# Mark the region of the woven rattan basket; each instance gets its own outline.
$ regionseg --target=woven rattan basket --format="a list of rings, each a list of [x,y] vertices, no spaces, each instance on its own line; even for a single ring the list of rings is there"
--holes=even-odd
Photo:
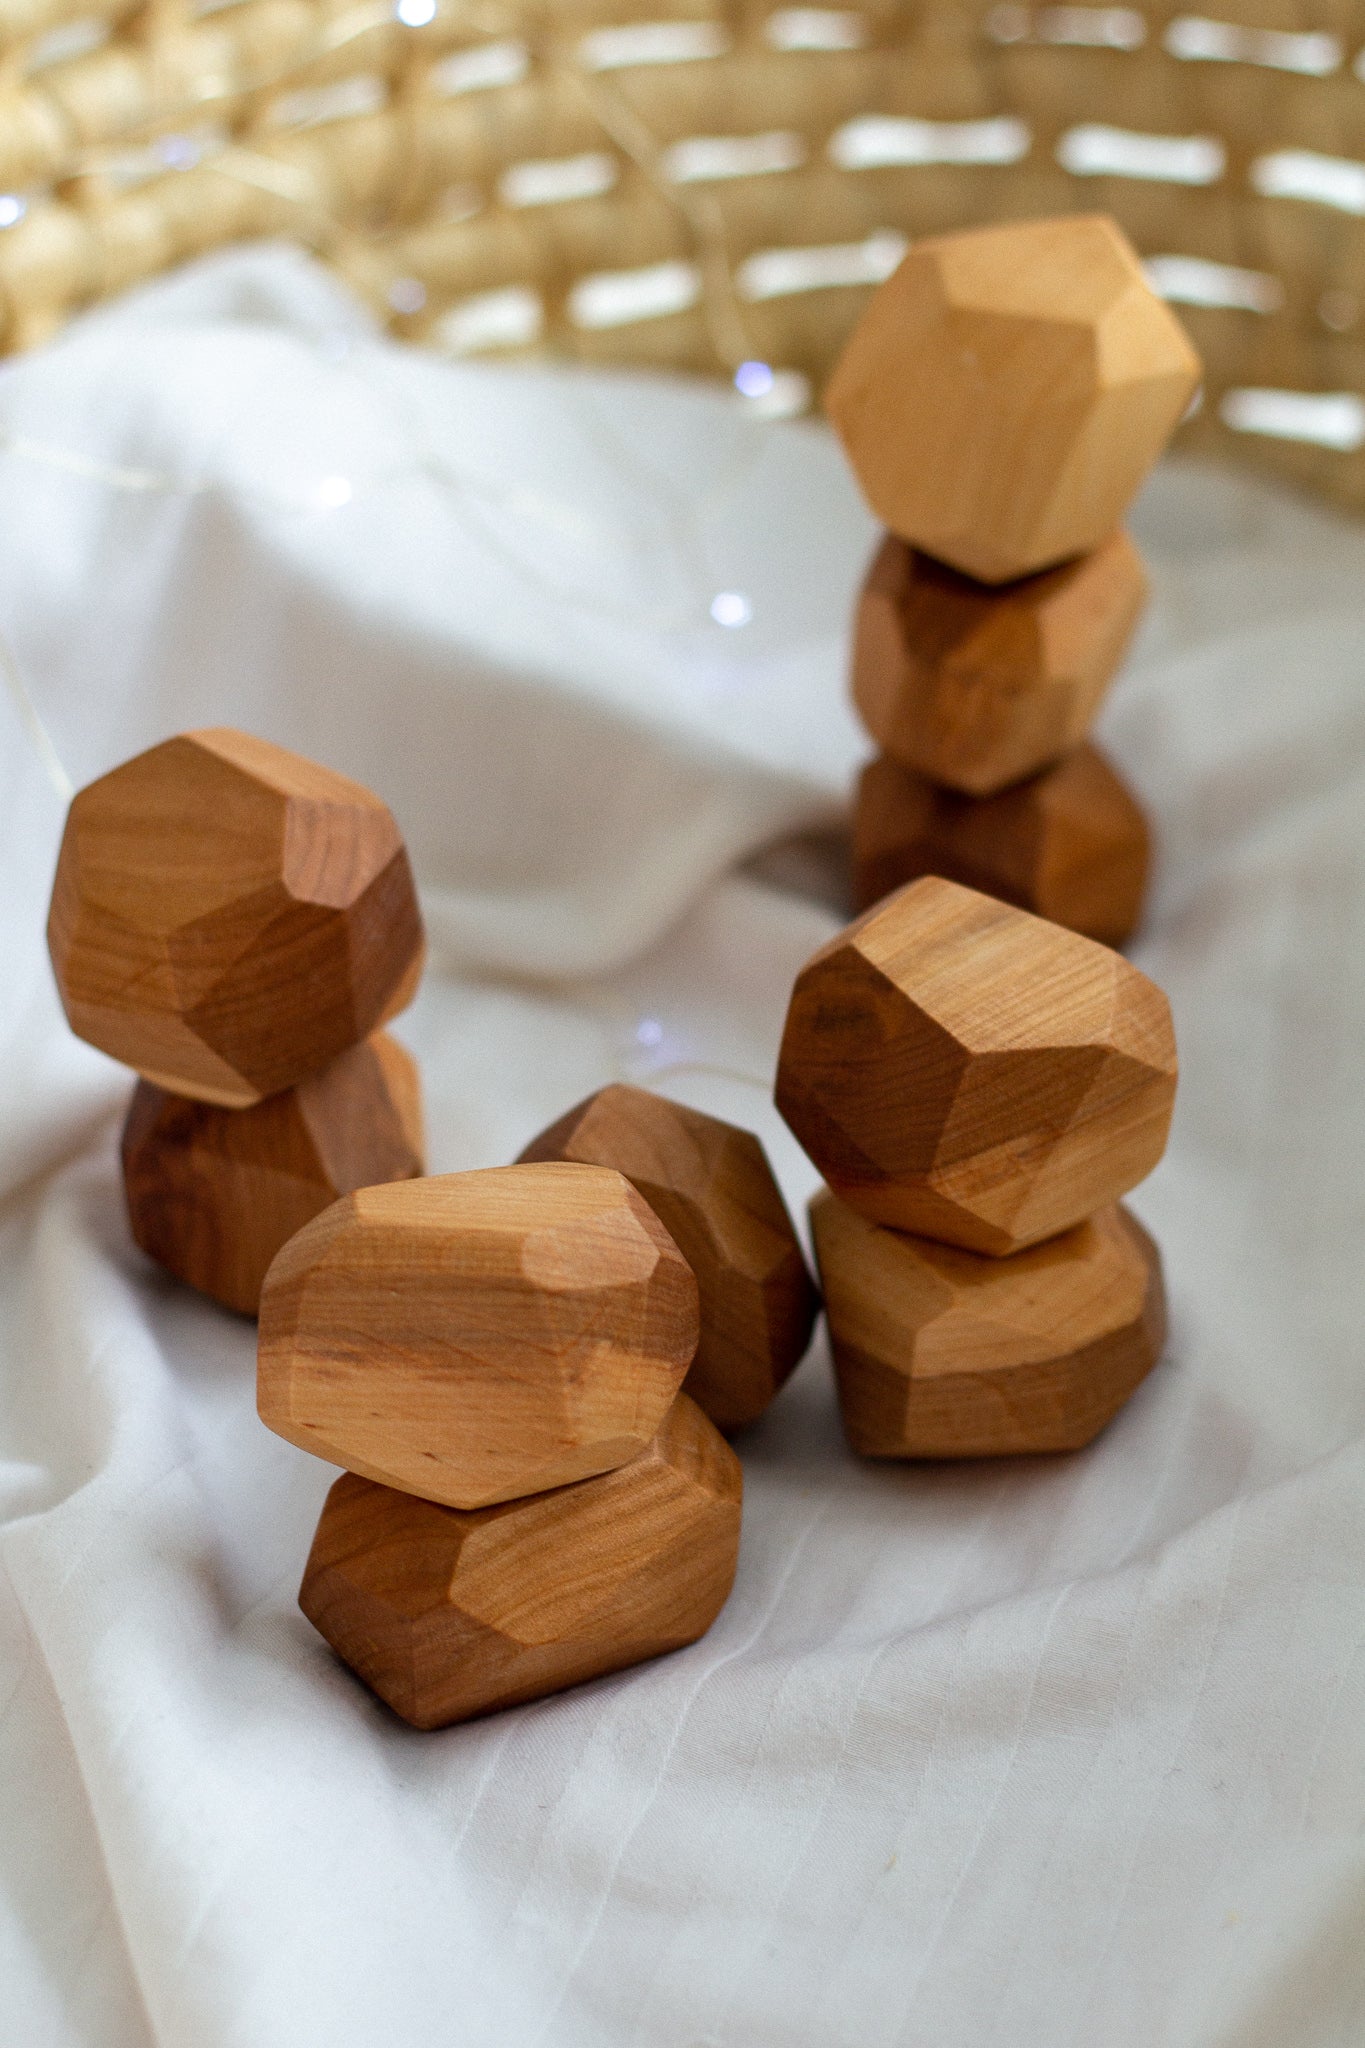
[[[779,370],[778,395],[817,386],[870,287],[896,263],[908,237],[997,217],[1103,209],[1119,218],[1195,334],[1209,377],[1186,441],[1230,448],[1355,506],[1365,498],[1365,8],[1241,0],[1237,23],[1126,6],[937,5],[881,0],[854,8],[717,6],[702,0],[566,0],[542,9],[513,0],[190,0],[0,0],[0,332],[9,350],[41,341],[77,309],[219,243],[281,232],[312,244],[381,307],[399,332],[457,354],[542,352],[733,373],[746,360]]]

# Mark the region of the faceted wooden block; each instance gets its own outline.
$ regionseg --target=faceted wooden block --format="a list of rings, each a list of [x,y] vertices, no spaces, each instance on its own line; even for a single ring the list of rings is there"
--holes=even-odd
[[[779,1109],[835,1193],[873,1221],[986,1253],[1006,1255],[1075,1225],[1143,1179],[1165,1150],[1178,1070],[1169,1007],[1162,992],[1118,953],[942,878],[925,877],[885,900],[818,951],[796,979],[780,1054],[776,1098]]]
[[[614,1168],[626,1177],[655,1212],[698,1278],[702,1335],[683,1389],[724,1430],[752,1422],[762,1413],[805,1353],[819,1304],[794,1228],[760,1142],[748,1131],[635,1087],[613,1083],[589,1097],[534,1139],[520,1155],[522,1161],[569,1160]]]
[[[854,1450],[876,1457],[954,1458],[1071,1450],[1086,1444],[1105,1426],[1160,1357],[1165,1338],[1165,1308],[1160,1256],[1151,1238],[1125,1209],[1113,1204],[1070,1231],[1007,1259],[992,1259],[877,1226],[824,1191],[811,1209],[845,1429]]]
[[[291,1086],[362,1040],[412,998],[421,969],[422,928],[407,854],[389,809],[362,785],[243,732],[213,730],[180,735],[127,762],[79,792],[71,805],[57,868],[47,937],[61,996],[72,1030],[157,1084],[179,1094],[240,1109]]]
[[[461,1512],[349,1475],[335,1483],[325,1505],[303,1580],[299,1606],[346,1663],[405,1720],[425,1730],[524,1702],[687,1645],[707,1631],[734,1583],[740,1529],[742,1481],[740,1463],[710,1421],[681,1395],[640,1457],[604,1475],[502,1505]]]
[[[463,1173],[364,1189],[342,1199],[290,1240],[269,1270],[260,1306],[258,1409],[267,1425],[301,1447],[373,1480],[453,1506],[472,1508],[561,1486],[641,1456],[660,1426],[696,1350],[699,1322],[696,1278],[652,1210],[620,1174],[576,1164],[539,1164]]]
[[[344,1194],[363,1186],[411,1178],[424,1172],[420,1086],[414,1061],[396,1041],[381,1032],[343,1054],[326,1069],[248,1109],[232,1110],[169,1093],[143,1079],[135,1089],[123,1131],[122,1162],[132,1236],[142,1249],[181,1280],[234,1310],[255,1316],[267,1268],[288,1238]]]
[[[1093,549],[1109,535],[1182,416],[1200,378],[1199,360],[1175,317],[1145,281],[1137,256],[1113,220],[1074,215],[979,229],[916,242],[896,272],[874,294],[829,382],[824,401],[872,509],[885,526],[915,546],[988,584],[1008,581]]]
[[[1146,580],[1138,551],[1121,530],[1076,562],[995,591],[972,581],[888,535],[874,558],[860,597],[855,632],[852,686],[858,712],[883,749],[902,764],[969,795],[987,796],[1055,761],[1085,738],[1145,602]]]
[[[1097,749],[1084,745],[1048,771],[991,798],[971,798],[946,789],[882,756],[863,770],[855,805],[853,835],[855,907],[860,911],[920,875],[938,875],[1014,904],[1112,947],[1120,945],[1136,928],[1141,912],[1150,854],[1148,827],[1137,801]]]

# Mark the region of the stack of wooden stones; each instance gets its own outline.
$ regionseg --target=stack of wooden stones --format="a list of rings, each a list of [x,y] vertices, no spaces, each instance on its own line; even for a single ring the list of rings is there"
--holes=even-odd
[[[977,230],[919,243],[871,301],[830,382],[825,403],[869,503],[887,529],[859,597],[853,666],[853,701],[881,752],[864,771],[854,809],[854,895],[860,910],[916,876],[939,873],[1114,946],[1138,923],[1149,860],[1148,828],[1135,798],[1086,736],[1145,602],[1143,564],[1119,520],[1196,391],[1200,364],[1175,317],[1149,288],[1133,250],[1111,220],[1080,216]]]
[[[776,1103],[829,1185],[812,1202],[812,1220],[846,1433],[855,1450],[877,1457],[953,1458],[1079,1449],[1110,1420],[1161,1355],[1166,1318],[1158,1248],[1117,1199],[1150,1171],[1165,1147],[1178,1072],[1170,1013],[1164,994],[1116,951],[941,877],[924,877],[874,907],[812,958],[795,983],[780,1055]]]
[[[181,734],[130,760],[82,790],[72,802],[60,851],[47,937],[65,1014],[76,1033],[140,1073],[123,1131],[122,1157],[129,1218],[136,1243],[180,1279],[234,1310],[254,1316],[269,1263],[292,1234],[349,1189],[423,1172],[421,1089],[412,1057],[380,1027],[413,999],[421,973],[424,935],[408,857],[392,814],[370,790],[298,755],[235,730]]]
[[[287,1439],[347,1470],[329,1492],[306,1568],[299,1604],[344,1660],[410,1724],[428,1729],[519,1702],[693,1641],[719,1612],[734,1575],[740,1516],[739,1465],[724,1440],[680,1390],[699,1333],[696,1279],[655,1216],[618,1173],[553,1163],[476,1171],[361,1191],[338,1203],[293,1239],[272,1267],[262,1304],[257,1397],[262,1420]]]
[[[728,1596],[737,1564],[742,1488],[740,1464],[718,1429],[756,1420],[806,1349],[819,1301],[762,1149],[753,1135],[635,1088],[611,1085],[549,1127],[513,1165],[363,1191],[338,1204],[297,1236],[272,1266],[262,1307],[258,1386],[262,1418],[283,1436],[348,1469],[329,1494],[305,1573],[300,1605],[341,1657],[408,1722],[429,1729],[534,1698],[690,1644],[708,1628]]]

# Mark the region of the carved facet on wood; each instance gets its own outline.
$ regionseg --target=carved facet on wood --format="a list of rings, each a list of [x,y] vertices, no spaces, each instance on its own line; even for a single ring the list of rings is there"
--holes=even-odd
[[[424,1172],[420,1086],[415,1064],[401,1045],[379,1032],[315,1075],[247,1109],[233,1110],[168,1093],[144,1079],[135,1090],[123,1131],[122,1161],[131,1232],[139,1246],[181,1280],[240,1313],[255,1315],[266,1271],[276,1254],[292,1235],[344,1194],[357,1188],[417,1176]]]
[[[1087,1444],[1111,1419],[1158,1360],[1166,1333],[1160,1254],[1150,1237],[1124,1208],[1111,1205],[1073,1229],[1007,1259],[994,1259],[874,1225],[825,1190],[810,1208],[845,1429],[853,1449],[874,1457],[950,1458],[1066,1451]]]
[[[819,1303],[790,1217],[758,1137],[727,1122],[632,1086],[613,1083],[581,1103],[532,1141],[521,1154],[522,1161],[561,1159],[613,1167],[626,1177],[659,1217],[696,1275],[700,1295],[701,1337],[683,1388],[720,1428],[735,1429],[759,1417],[806,1351]]]
[[[1109,535],[1182,416],[1199,381],[1199,361],[1174,315],[1147,284],[1135,252],[1113,221],[1079,214],[920,239],[867,306],[830,380],[824,401],[869,503],[882,524],[919,549],[986,583],[1008,582],[1094,549]]]
[[[1150,854],[1149,832],[1141,807],[1100,752],[1087,744],[1075,750],[1054,767],[991,798],[971,798],[943,788],[882,755],[863,770],[853,813],[854,906],[861,911],[918,876],[938,875],[1000,898],[1112,947],[1124,943],[1140,919]]]
[[[1128,536],[1119,530],[1081,559],[1000,589],[989,589],[887,535],[873,559],[858,602],[851,687],[860,716],[883,750],[905,766],[970,795],[987,796],[1036,772],[1084,740],[1146,600],[1146,580],[1140,557]]]
[[[734,1578],[740,1529],[742,1478],[739,1462],[711,1422],[682,1395],[638,1458],[605,1474],[529,1498],[471,1511],[456,1511],[347,1474],[328,1495],[304,1577],[299,1606],[348,1665],[399,1715],[427,1730],[522,1702],[687,1645],[706,1631],[726,1600]]]
[[[580,1164],[534,1164],[449,1175],[361,1190],[334,1205],[286,1244],[267,1275],[260,1311],[258,1406],[266,1425],[303,1448],[374,1480],[450,1505],[470,1509],[570,1483],[638,1458],[656,1433],[695,1354],[699,1328],[697,1280],[653,1211],[618,1172]]]
[[[1055,925],[938,877],[926,877],[884,900],[816,953],[795,982],[780,1054],[775,1100],[794,1133],[834,1191],[872,1220],[995,1256],[1012,1253],[1076,1224],[1145,1178],[1165,1149],[1178,1071],[1169,1006],[1163,993],[1120,955]]]
[[[415,991],[422,955],[421,921],[406,850],[387,806],[361,785],[286,750],[236,731],[214,730],[180,735],[116,768],[78,793],[70,807],[54,888],[48,939],[62,1000],[73,1030],[164,1089],[226,1106],[244,1108],[317,1072],[403,1007]]]

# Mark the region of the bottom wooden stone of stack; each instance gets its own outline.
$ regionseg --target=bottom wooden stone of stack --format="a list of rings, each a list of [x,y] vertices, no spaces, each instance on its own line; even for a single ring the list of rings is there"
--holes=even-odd
[[[824,1190],[814,1198],[811,1214],[845,1430],[853,1449],[873,1457],[940,1459],[1066,1451],[1086,1445],[1108,1423],[1158,1361],[1165,1341],[1165,1306],[1160,1256],[1155,1243],[1125,1208],[1113,1204],[1064,1234],[1002,1259],[974,1253],[875,1225]]]
[[[855,801],[853,832],[854,909],[860,911],[919,876],[937,875],[995,897],[1110,946],[1118,946],[1132,934],[1140,919],[1150,859],[1150,837],[1145,817],[1134,796],[1096,747],[1082,745],[1050,768],[992,796],[972,798],[942,786],[882,755],[864,769]]]
[[[734,1583],[740,1529],[742,1478],[739,1462],[718,1431],[686,1396],[679,1396],[644,1455],[610,1472],[544,1493],[476,1510],[454,1510],[347,1473],[328,1494],[303,1580],[299,1606],[346,1664],[404,1720],[430,1730],[533,1699],[688,1645],[708,1630]]]
[[[242,1314],[257,1314],[265,1274],[276,1254],[293,1235],[341,1196],[358,1188],[418,1177],[424,1170],[420,1084],[415,1063],[399,1042],[382,1032],[353,1047],[317,1074],[248,1108],[232,1109],[177,1095],[143,1079],[134,1091],[121,1139],[124,1183],[132,1235],[140,1248],[182,1281]]]

